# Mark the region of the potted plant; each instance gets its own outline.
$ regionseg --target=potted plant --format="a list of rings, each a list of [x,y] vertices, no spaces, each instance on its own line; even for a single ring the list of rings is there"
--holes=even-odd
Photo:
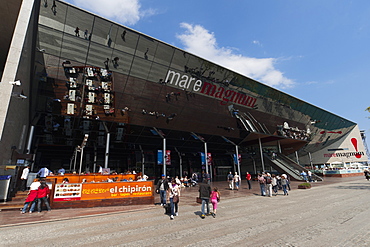
[[[310,189],[311,188],[311,184],[307,182],[303,183],[298,185],[298,189]]]

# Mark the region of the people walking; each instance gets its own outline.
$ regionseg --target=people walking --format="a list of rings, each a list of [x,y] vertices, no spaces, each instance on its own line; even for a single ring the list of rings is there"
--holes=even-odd
[[[252,187],[251,184],[251,174],[248,172],[246,172],[246,180],[248,184],[248,188],[250,191]]]
[[[180,186],[177,184],[176,179],[173,178],[171,181],[171,184],[168,189],[167,192],[168,199],[170,203],[171,212],[170,219],[173,220],[174,218],[174,216],[178,216],[178,206],[180,194]]]
[[[212,205],[213,207],[213,211],[212,215],[215,219],[216,216],[218,203],[220,200],[220,194],[217,187],[215,187],[211,193],[211,197],[210,195]]]
[[[165,176],[166,175],[162,174],[161,179],[158,180],[156,188],[156,192],[160,194],[160,200],[161,206],[165,206],[166,204],[166,193],[169,187],[168,181]]]
[[[258,180],[260,186],[261,196],[265,196],[266,195],[265,184],[265,179],[263,175],[259,173],[258,176],[257,180]]]
[[[278,188],[276,176],[275,174],[272,174],[272,184],[271,182],[272,186],[272,189],[275,194],[275,196],[276,196],[278,192]]]
[[[210,196],[212,191],[210,185],[206,182],[208,181],[203,181],[203,182],[199,184],[199,197],[201,200],[201,218],[204,219],[205,217],[205,207],[208,215],[210,214],[209,203]]]
[[[270,173],[266,173],[266,176],[263,178],[265,178],[266,188],[267,194],[270,198],[272,195],[272,178]]]
[[[234,176],[232,174],[231,170],[227,176],[227,179],[230,191],[231,190],[235,189],[234,188],[234,178],[233,180]]]
[[[309,169],[307,172],[308,181],[311,182],[312,182],[312,173]]]
[[[240,177],[236,171],[234,177],[235,178],[233,178],[235,186],[235,189],[238,190],[239,190],[240,181]]]
[[[367,179],[368,182],[370,178],[370,172],[366,169],[365,171],[364,169],[364,174],[366,179]]]
[[[288,181],[286,176],[284,173],[281,177],[281,182],[284,194],[284,195],[288,195],[287,186]]]

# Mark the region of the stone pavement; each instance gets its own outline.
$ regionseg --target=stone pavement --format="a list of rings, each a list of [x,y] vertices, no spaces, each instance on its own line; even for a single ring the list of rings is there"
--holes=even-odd
[[[370,212],[369,208],[370,200],[370,182],[361,177],[325,179],[325,182],[313,183],[313,188],[306,190],[295,189],[299,182],[293,182],[292,189],[288,196],[283,196],[281,191],[277,196],[269,197],[260,197],[257,181],[251,191],[245,189],[245,183],[239,191],[227,190],[227,182],[219,182],[212,184],[220,187],[222,198],[218,208],[216,217],[209,216],[204,219],[200,219],[200,205],[195,202],[198,187],[183,189],[179,205],[179,215],[174,220],[170,220],[169,216],[164,214],[164,209],[159,205],[81,209],[56,210],[39,214],[23,215],[15,211],[6,211],[0,212],[0,239],[3,246],[146,246],[301,246],[305,247],[330,246],[370,246],[370,239],[367,235],[370,231]]]
[[[152,209],[156,207],[155,205],[134,205],[130,206],[119,206],[105,207],[69,209],[64,209],[52,210],[51,212],[47,212],[28,214],[20,214],[20,211],[9,211],[5,210],[0,212],[0,227],[8,226],[32,224],[39,222],[48,222],[92,216],[114,214],[124,212],[133,212]],[[234,190],[232,191],[228,189],[228,183],[225,181],[212,183],[210,187],[218,187],[222,197],[222,201],[234,198],[260,195],[259,185],[256,181],[252,181],[252,189],[248,190],[247,182],[242,179],[241,189],[238,191]],[[181,205],[188,205],[197,206],[195,199],[198,195],[198,187],[190,187],[182,189],[181,200]],[[350,177],[348,178],[326,178],[321,182],[311,183],[312,187],[316,187],[328,184],[336,183],[340,183],[344,181],[350,181],[359,179],[359,177]],[[302,182],[292,181],[291,186],[292,190],[297,189],[297,185]],[[159,204],[159,195],[156,195],[155,203]],[[278,192],[282,195],[282,190]]]

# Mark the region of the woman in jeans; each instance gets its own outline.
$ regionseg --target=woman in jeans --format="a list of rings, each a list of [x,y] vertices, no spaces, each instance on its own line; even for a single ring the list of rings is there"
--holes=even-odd
[[[284,195],[288,195],[287,185],[288,183],[287,177],[284,173],[281,177],[281,184],[283,188]]]
[[[170,219],[173,220],[174,218],[174,216],[178,216],[178,206],[180,194],[180,188],[175,179],[174,178],[171,180],[171,184],[168,189],[167,193],[169,201],[170,201],[171,213]]]

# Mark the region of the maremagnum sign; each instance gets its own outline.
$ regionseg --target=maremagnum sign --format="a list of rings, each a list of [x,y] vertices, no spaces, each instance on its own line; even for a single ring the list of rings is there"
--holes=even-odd
[[[225,105],[229,102],[253,108],[256,104],[257,99],[241,92],[229,89],[225,89],[224,87],[189,76],[185,74],[181,74],[172,70],[168,70],[165,81],[166,83],[176,87],[187,91],[199,93],[205,95],[207,95],[220,100],[222,105]]]

